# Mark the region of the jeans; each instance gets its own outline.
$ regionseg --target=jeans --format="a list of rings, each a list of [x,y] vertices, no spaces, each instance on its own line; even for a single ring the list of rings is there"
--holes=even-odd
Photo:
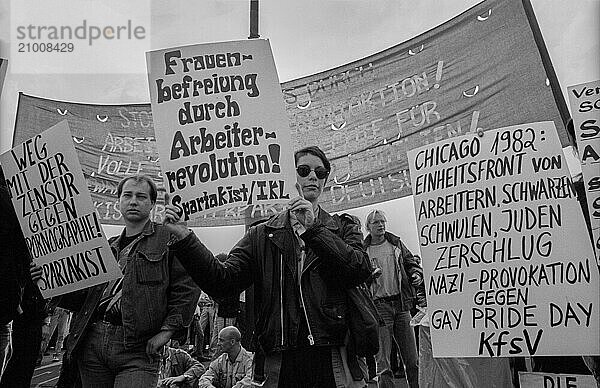
[[[160,359],[156,357],[151,363],[145,351],[146,344],[144,343],[128,349],[124,347],[124,338],[123,327],[101,322],[92,324],[82,344],[82,348],[78,358],[78,365],[83,387],[106,388],[128,388],[132,387],[147,388],[156,388],[158,380],[159,365]]]
[[[63,345],[64,339],[68,333],[69,327],[70,315],[71,315],[69,311],[56,306],[54,313],[50,318],[49,327],[43,328],[43,338],[40,353],[42,355],[44,354],[52,337],[55,330],[58,330],[54,354],[56,357],[61,352]]]
[[[8,323],[0,326],[0,361],[1,365],[0,374],[0,381],[10,358],[12,354],[12,344],[11,339],[12,325],[12,321]]]
[[[418,356],[414,332],[410,324],[411,316],[409,311],[403,311],[401,300],[386,301],[379,299],[374,302],[378,311],[384,321],[386,326],[380,327],[379,338],[379,344],[380,348],[376,358],[378,381],[378,387],[382,388],[395,387],[392,380],[393,376],[390,363],[390,355],[392,347],[392,340],[396,341],[403,362],[405,367],[405,373],[409,388],[418,388]]]
[[[214,328],[214,317],[215,315],[214,306],[203,306],[199,319],[199,329],[196,343],[197,353],[200,355],[205,355],[205,346],[209,344],[209,340],[204,334],[208,325],[209,329],[209,335],[213,336],[212,335]],[[208,352],[210,353],[210,348]]]

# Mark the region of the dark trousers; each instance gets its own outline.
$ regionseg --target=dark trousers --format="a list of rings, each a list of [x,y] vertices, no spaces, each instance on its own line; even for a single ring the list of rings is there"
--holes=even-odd
[[[31,382],[41,345],[42,337],[42,323],[39,318],[33,318],[29,316],[21,315],[13,321],[12,343],[13,347],[13,353],[0,382],[0,388],[19,387],[29,387]]]
[[[283,388],[335,388],[336,384],[333,372],[331,348],[327,347],[313,347],[311,348],[289,350],[282,352],[281,368],[278,387]]]

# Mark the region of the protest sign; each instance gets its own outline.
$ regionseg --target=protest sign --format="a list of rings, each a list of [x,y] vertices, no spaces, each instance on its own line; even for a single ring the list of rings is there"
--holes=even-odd
[[[558,374],[535,372],[519,372],[519,380],[521,388],[597,388],[596,381],[592,375],[580,375]]]
[[[236,206],[273,202],[287,202],[295,192],[295,172],[291,136],[275,66],[268,40],[247,40],[186,46],[148,52],[147,61],[152,111],[155,125],[155,133],[165,189],[171,196],[170,202],[181,210],[186,221],[213,210]]]
[[[568,87],[568,93],[572,114],[574,126],[581,164],[584,185],[590,217],[590,221],[597,264],[600,265],[600,80],[583,84]]]
[[[71,138],[68,123],[64,121],[0,155],[0,163],[3,168],[8,188],[30,253],[35,263],[42,268],[42,279],[37,283],[44,298],[52,297],[103,283],[122,276],[120,269],[111,251],[92,203]]]
[[[600,351],[599,276],[592,248],[575,194],[554,124],[550,121],[506,127],[479,135],[467,135],[421,147],[408,153],[421,252],[425,277],[434,357],[495,357],[535,355],[571,355],[596,354]]]

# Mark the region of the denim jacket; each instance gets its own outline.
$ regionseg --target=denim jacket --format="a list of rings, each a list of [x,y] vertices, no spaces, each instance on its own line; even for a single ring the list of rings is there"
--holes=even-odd
[[[125,347],[129,348],[142,344],[162,330],[179,330],[189,326],[200,294],[200,290],[186,272],[176,257],[169,255],[169,246],[170,234],[162,225],[149,221],[144,227],[141,238],[134,248],[130,251],[124,273],[121,305]],[[78,312],[71,326],[71,332],[66,342],[67,354],[71,358],[90,323],[90,319],[96,309],[108,282],[79,292],[65,295],[60,305]],[[119,240],[124,236],[125,231],[118,237],[109,239],[114,256],[118,257]]]

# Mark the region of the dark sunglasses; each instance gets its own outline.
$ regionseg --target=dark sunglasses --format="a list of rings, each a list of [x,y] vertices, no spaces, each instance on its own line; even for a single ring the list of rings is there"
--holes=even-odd
[[[297,174],[301,177],[306,177],[309,175],[311,171],[314,171],[317,178],[319,179],[323,179],[327,177],[330,171],[325,168],[326,167],[319,166],[314,169],[312,169],[307,165],[299,165],[301,166],[297,166],[296,170]]]

